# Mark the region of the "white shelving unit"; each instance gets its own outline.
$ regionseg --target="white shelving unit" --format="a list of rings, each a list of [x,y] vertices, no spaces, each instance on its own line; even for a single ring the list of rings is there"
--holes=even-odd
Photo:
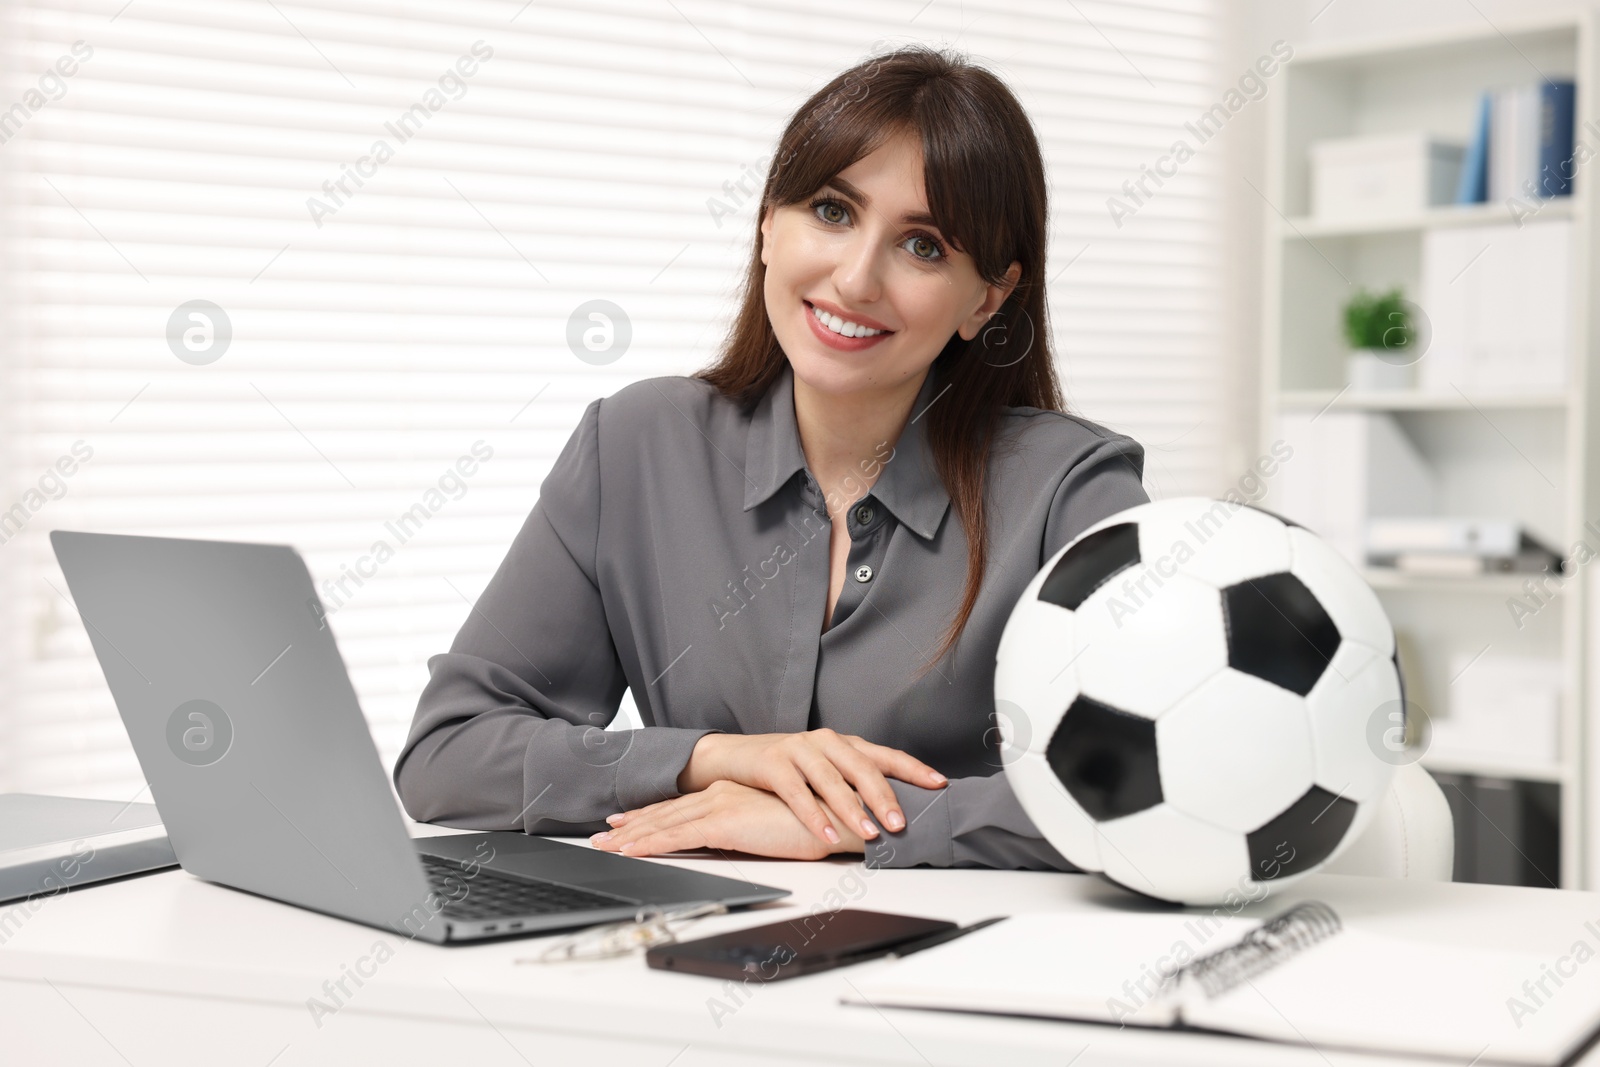
[[[1576,81],[1578,138],[1600,153],[1600,136],[1583,128],[1597,111],[1595,23],[1588,12],[1530,22],[1465,25],[1461,29],[1298,50],[1269,99],[1263,311],[1262,455],[1275,439],[1279,415],[1293,411],[1361,410],[1389,412],[1429,462],[1445,470],[1451,514],[1513,514],[1565,556],[1582,537],[1600,550],[1584,519],[1600,517],[1600,375],[1594,367],[1598,319],[1589,312],[1597,243],[1592,236],[1599,157],[1577,172],[1572,196],[1546,200],[1536,219],[1572,219],[1572,293],[1567,387],[1563,392],[1526,395],[1419,392],[1360,393],[1346,387],[1339,310],[1355,285],[1378,290],[1398,283],[1413,300],[1420,292],[1422,235],[1435,228],[1501,225],[1514,221],[1505,202],[1432,208],[1397,218],[1329,222],[1311,217],[1310,146],[1318,140],[1358,135],[1423,131],[1464,144],[1470,140],[1482,91],[1551,77]],[[1600,886],[1600,821],[1589,813],[1585,767],[1593,765],[1585,705],[1600,698],[1600,682],[1586,674],[1584,650],[1600,608],[1589,604],[1600,584],[1592,573],[1567,582],[1558,598],[1518,630],[1505,602],[1522,593],[1526,575],[1500,574],[1469,578],[1424,577],[1369,569],[1366,573],[1402,635],[1409,693],[1434,717],[1445,712],[1449,658],[1489,646],[1506,653],[1546,656],[1562,663],[1560,759],[1547,765],[1492,758],[1453,761],[1425,754],[1423,764],[1440,771],[1556,783],[1560,788],[1561,883],[1565,889]]]
[[[1470,410],[1469,405],[1459,397],[1408,390],[1398,390],[1383,392],[1363,392],[1347,389],[1284,389],[1278,393],[1278,403],[1281,408],[1345,409],[1399,411],[1424,410]],[[1572,406],[1577,397],[1566,393],[1529,393],[1516,395],[1490,394],[1471,398],[1471,403],[1482,409],[1538,410],[1561,410]]]
[[[1302,239],[1337,236],[1364,236],[1418,232],[1431,228],[1481,225],[1508,222],[1505,206],[1499,203],[1478,204],[1435,207],[1412,215],[1371,220],[1321,220],[1308,216],[1280,220],[1292,235]],[[1542,219],[1572,217],[1572,204],[1569,197],[1548,201],[1538,215]],[[1296,59],[1304,62],[1304,52]]]

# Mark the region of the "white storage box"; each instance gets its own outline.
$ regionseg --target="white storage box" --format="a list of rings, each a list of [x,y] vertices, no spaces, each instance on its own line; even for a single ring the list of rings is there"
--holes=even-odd
[[[1409,552],[1456,554],[1471,554],[1488,557],[1515,557],[1521,548],[1522,528],[1516,520],[1505,518],[1411,516],[1373,518],[1368,521],[1367,548],[1369,555],[1391,556]]]
[[[1453,203],[1465,151],[1464,146],[1436,140],[1426,133],[1352,137],[1318,142],[1310,147],[1312,212],[1319,219],[1367,219],[1415,213],[1430,206]]]
[[[1312,530],[1358,569],[1366,566],[1367,525],[1370,518],[1433,513],[1438,491],[1436,474],[1394,415],[1387,412],[1295,409],[1278,412],[1274,434],[1294,450],[1272,479],[1262,505]]]
[[[1483,655],[1475,661],[1471,656],[1460,654],[1451,657],[1449,669],[1454,680],[1450,687],[1447,718],[1433,720],[1430,753],[1441,759],[1506,760],[1540,766],[1553,766],[1559,759],[1562,668],[1560,660],[1508,655]]]
[[[1420,389],[1458,398],[1457,388],[1468,393],[1554,393],[1568,388],[1569,336],[1573,290],[1572,261],[1575,242],[1572,219],[1541,219],[1530,223],[1429,229],[1422,237],[1420,304],[1425,308],[1432,327],[1431,344],[1417,365]]]

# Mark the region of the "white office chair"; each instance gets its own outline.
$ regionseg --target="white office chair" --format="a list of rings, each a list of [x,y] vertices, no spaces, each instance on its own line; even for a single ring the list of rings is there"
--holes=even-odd
[[[1323,869],[1327,873],[1451,881],[1454,855],[1453,817],[1445,795],[1429,773],[1417,762],[1397,767],[1389,792],[1363,835]]]

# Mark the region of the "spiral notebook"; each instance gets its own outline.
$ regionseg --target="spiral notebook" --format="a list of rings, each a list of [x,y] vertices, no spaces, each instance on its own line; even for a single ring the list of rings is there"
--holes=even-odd
[[[843,1003],[1016,1015],[1148,1027],[1188,1027],[1324,1048],[1453,1057],[1462,1063],[1561,1064],[1600,1027],[1600,959],[1588,961],[1600,942],[1600,924],[1575,924],[1570,941],[1515,951],[1413,940],[1349,927],[1329,905],[1307,901],[1264,922],[1203,914],[1039,913],[1016,916],[943,945],[891,962],[856,980]],[[1559,967],[1559,984],[1545,975]]]

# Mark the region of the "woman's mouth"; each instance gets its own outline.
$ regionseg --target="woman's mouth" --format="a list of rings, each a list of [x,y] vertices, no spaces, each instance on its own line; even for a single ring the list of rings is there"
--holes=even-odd
[[[813,334],[824,343],[839,350],[858,351],[870,347],[892,335],[894,331],[881,331],[868,328],[845,320],[817,308],[808,301],[802,301],[806,309],[806,316]]]

